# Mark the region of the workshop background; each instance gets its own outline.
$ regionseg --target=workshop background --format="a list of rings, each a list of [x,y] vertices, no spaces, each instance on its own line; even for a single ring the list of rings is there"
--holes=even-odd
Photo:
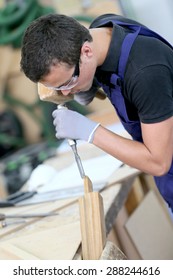
[[[173,10],[173,0],[167,0],[71,0],[44,0],[36,1],[28,0],[4,1],[0,0],[0,7],[0,115],[0,199],[19,190],[27,180],[36,166],[55,155],[58,147],[62,142],[55,139],[51,113],[55,107],[53,104],[39,101],[36,85],[27,79],[20,71],[20,50],[22,34],[29,22],[41,15],[51,12],[66,14],[74,17],[81,22],[88,26],[93,18],[103,13],[117,13],[139,21],[160,34],[173,44],[172,30],[173,22],[172,12]],[[169,259],[173,259],[173,235],[173,230],[171,222],[172,217],[165,205],[158,196],[154,183],[150,177],[145,178],[156,195],[145,197],[146,191],[138,180],[135,181],[133,191],[115,222],[114,229],[110,236],[119,246],[125,253],[129,259],[153,258],[158,259],[162,258]],[[72,101],[70,106],[84,114],[92,114],[97,112],[101,113],[114,112],[108,100],[103,101],[96,99],[86,109]],[[148,235],[150,238],[150,250],[145,250]],[[144,215],[149,217],[151,212],[153,213],[153,219],[147,221],[143,219]],[[141,232],[136,232],[135,224],[141,224]],[[163,245],[158,250],[158,244],[162,243]],[[164,223],[164,228],[159,226]],[[152,255],[153,251],[158,254]],[[147,189],[147,193],[151,190]],[[126,231],[124,228],[126,223]],[[160,217],[157,219],[159,213]]]

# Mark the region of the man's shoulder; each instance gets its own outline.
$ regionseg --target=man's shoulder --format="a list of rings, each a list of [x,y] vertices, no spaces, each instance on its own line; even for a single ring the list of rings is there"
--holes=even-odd
[[[105,26],[109,27],[113,26],[113,23],[119,22],[130,23],[128,24],[142,25],[142,24],[134,20],[128,18],[121,15],[108,13],[109,14],[103,14],[94,19],[90,25],[89,29],[90,28],[95,28]]]

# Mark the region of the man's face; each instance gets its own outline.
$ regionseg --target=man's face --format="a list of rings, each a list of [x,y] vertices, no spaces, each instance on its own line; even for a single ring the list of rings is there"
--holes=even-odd
[[[68,65],[64,63],[59,63],[51,67],[49,74],[45,76],[43,80],[39,82],[41,83],[45,86],[53,90],[60,90],[64,96],[65,95],[74,94],[81,91],[86,91],[90,89],[92,85],[93,80],[96,68],[96,64],[91,51],[90,48],[83,46],[81,50],[80,62],[75,65],[76,66],[71,67]]]

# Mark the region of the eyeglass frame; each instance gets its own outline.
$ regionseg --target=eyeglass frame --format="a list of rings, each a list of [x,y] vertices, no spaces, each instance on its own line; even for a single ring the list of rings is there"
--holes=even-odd
[[[80,74],[80,70],[79,63],[78,61],[77,64],[75,66],[74,72],[71,79],[70,80],[67,84],[68,85],[63,85],[59,87],[48,87],[47,85],[47,88],[58,91],[61,90],[59,91],[64,90],[69,90],[76,86],[78,82],[79,81],[77,81]]]

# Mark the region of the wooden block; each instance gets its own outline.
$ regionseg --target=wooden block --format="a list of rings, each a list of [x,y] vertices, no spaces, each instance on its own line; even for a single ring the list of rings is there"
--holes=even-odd
[[[173,225],[171,219],[167,216],[163,207],[154,191],[155,190],[150,190],[137,208],[132,214],[125,225],[125,227],[131,239],[139,253],[142,259],[147,260],[173,260]]]
[[[40,100],[45,101],[51,102],[56,104],[60,104],[66,102],[67,102],[73,99],[73,96],[69,95],[68,96],[64,96],[60,91],[53,90],[44,86],[43,84],[38,83],[38,93]]]
[[[82,249],[83,259],[86,260],[94,260],[99,259],[101,255],[106,242],[106,234],[104,214],[103,205],[103,201],[101,196],[98,192],[94,192],[90,191],[87,194],[86,191],[87,189],[90,190],[92,189],[91,182],[87,176],[84,180],[85,192],[84,196],[80,198],[79,199],[80,221],[81,230],[82,244]]]
[[[137,250],[127,232],[125,228],[125,224],[127,223],[129,216],[127,210],[125,206],[123,206],[119,212],[115,221],[114,227],[116,231],[121,246],[119,246],[126,256],[128,260],[140,260],[141,258]],[[116,242],[115,244],[117,244]]]
[[[141,202],[144,197],[145,194],[142,187],[139,177],[140,175],[137,177],[136,177],[134,182],[133,185],[132,189],[131,189],[125,204],[126,207],[129,215],[132,213]]]
[[[121,250],[113,243],[109,241],[107,241],[104,249],[101,255],[100,260],[127,260],[127,258]]]
[[[85,176],[84,179],[84,191],[86,194],[93,191],[93,188],[91,180],[90,181],[89,177]]]

